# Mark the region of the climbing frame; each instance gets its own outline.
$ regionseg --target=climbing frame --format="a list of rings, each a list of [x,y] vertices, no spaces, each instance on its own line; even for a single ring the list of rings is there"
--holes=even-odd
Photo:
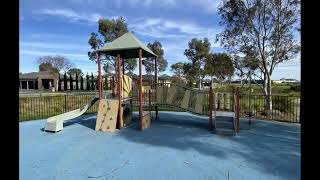
[[[99,108],[97,116],[96,125],[95,130],[97,131],[110,132],[114,132],[116,128],[118,112],[118,100],[105,99],[101,99],[99,103]]]

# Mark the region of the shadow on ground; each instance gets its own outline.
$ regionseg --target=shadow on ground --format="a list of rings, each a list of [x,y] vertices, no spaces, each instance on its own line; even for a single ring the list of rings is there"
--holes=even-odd
[[[217,158],[227,159],[231,156],[240,156],[247,164],[251,164],[252,168],[256,168],[260,171],[287,179],[300,179],[300,126],[283,123],[262,121],[258,120],[249,129],[247,120],[241,120],[241,131],[237,136],[231,137],[225,137],[213,134],[208,129],[208,118],[199,117],[186,113],[180,113],[160,112],[160,120],[153,121],[151,127],[142,132],[137,131],[137,124],[138,116],[134,113],[134,123],[126,129],[121,131],[120,136],[132,142],[177,149],[184,151],[192,149],[202,154],[209,156],[213,156]]]
[[[246,168],[253,168],[263,173],[278,176],[282,179],[300,179],[300,126],[286,123],[271,122],[258,120],[257,119],[249,129],[247,120],[241,120],[241,131],[237,136],[229,137],[220,136],[212,133],[208,130],[208,118],[204,117],[199,117],[188,113],[166,112],[160,112],[160,119],[152,122],[151,127],[142,132],[138,130],[137,126],[138,114],[134,113],[133,122],[130,126],[123,129],[116,135],[128,141],[155,147],[163,147],[183,151],[194,151],[203,155],[216,158],[222,160],[235,159],[240,158],[241,162],[237,161],[231,161],[226,163],[233,163],[232,166],[247,166]],[[64,123],[65,128],[66,127],[76,123],[84,126],[92,130],[95,129],[96,116],[88,115]]]

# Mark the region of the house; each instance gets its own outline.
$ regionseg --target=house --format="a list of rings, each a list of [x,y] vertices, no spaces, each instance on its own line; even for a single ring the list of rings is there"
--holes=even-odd
[[[301,82],[295,79],[293,79],[287,78],[289,79],[283,78],[279,79],[281,80],[274,80],[271,82],[279,84],[282,83],[299,83]]]
[[[48,70],[44,71],[25,73],[19,74],[19,89],[22,90],[53,90],[53,91],[58,89],[59,75],[58,73]]]

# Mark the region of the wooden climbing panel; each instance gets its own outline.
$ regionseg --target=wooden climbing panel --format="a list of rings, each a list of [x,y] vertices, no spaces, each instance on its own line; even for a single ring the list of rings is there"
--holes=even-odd
[[[97,131],[110,132],[114,132],[116,128],[118,112],[118,100],[102,99],[99,103],[99,107],[97,117],[95,130]]]

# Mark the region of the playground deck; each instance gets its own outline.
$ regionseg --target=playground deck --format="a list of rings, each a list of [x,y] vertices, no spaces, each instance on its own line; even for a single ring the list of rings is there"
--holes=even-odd
[[[284,123],[263,121],[257,120],[249,131],[246,120],[241,120],[241,130],[237,136],[225,137],[208,132],[208,117],[200,117],[183,112],[159,112],[160,120],[152,122],[151,127],[142,132],[138,131],[135,123],[128,127],[114,133],[94,132],[96,116],[87,115],[65,123],[64,130],[56,134],[42,132],[46,120],[40,120],[20,123],[19,162],[20,179],[140,179],[224,179],[300,179],[300,125]],[[134,119],[136,123],[139,116],[135,112]]]

